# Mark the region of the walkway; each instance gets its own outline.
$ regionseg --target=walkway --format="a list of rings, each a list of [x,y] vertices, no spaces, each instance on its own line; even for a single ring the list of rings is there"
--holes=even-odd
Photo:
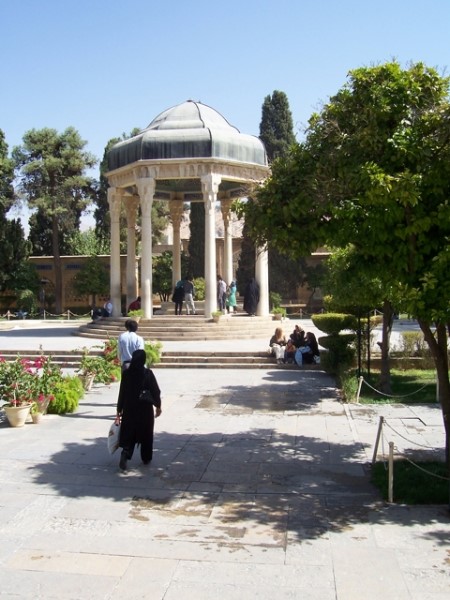
[[[384,504],[368,481],[367,466],[371,459],[379,417],[387,409],[341,405],[332,379],[320,371],[155,370],[163,395],[163,414],[156,422],[155,457],[151,467],[142,466],[136,454],[126,475],[117,469],[119,456],[107,454],[105,438],[115,407],[118,385],[95,388],[83,398],[77,413],[63,417],[47,415],[42,424],[16,429],[0,423],[0,574],[2,598],[91,599],[204,600],[282,599],[321,600],[440,600],[449,596],[450,523],[447,506],[408,507]],[[396,429],[404,436],[442,450],[443,430],[439,408],[399,407],[392,410]],[[27,343],[48,343],[43,334],[29,331]],[[80,339],[61,335],[60,344],[79,347]],[[14,343],[11,335],[1,342]]]

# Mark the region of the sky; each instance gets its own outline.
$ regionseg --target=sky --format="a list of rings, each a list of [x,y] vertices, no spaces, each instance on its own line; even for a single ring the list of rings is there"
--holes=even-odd
[[[1,62],[0,125],[10,150],[21,143],[25,131],[47,127],[63,132],[69,126],[75,127],[87,144],[85,149],[101,160],[107,141],[137,127],[143,129],[161,112],[190,98],[213,107],[244,134],[259,135],[263,99],[275,90],[286,92],[297,138],[301,139],[309,117],[343,86],[351,69],[379,64],[395,59],[403,66],[420,61],[444,75],[450,75],[450,0],[444,0],[210,0],[24,0],[0,0],[0,50]],[[99,176],[96,168],[91,175]]]

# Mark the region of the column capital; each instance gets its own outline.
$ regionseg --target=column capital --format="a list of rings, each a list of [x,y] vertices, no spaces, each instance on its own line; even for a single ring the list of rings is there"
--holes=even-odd
[[[136,180],[136,184],[140,200],[142,216],[150,217],[151,211],[156,185],[155,179],[147,177],[148,178],[139,178]]]
[[[204,197],[205,210],[210,210],[214,207],[218,192],[220,184],[222,180],[221,176],[214,173],[210,173],[201,177],[202,192]]]
[[[125,203],[125,208],[127,223],[128,228],[134,228],[136,224],[136,216],[139,205],[139,196],[131,196],[126,199]]]
[[[123,192],[120,188],[113,187],[109,187],[107,191],[107,198],[110,210],[111,218],[112,221],[119,221],[122,202]]]

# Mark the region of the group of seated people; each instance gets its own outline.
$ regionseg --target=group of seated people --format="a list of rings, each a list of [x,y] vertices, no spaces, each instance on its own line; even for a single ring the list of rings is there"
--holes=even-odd
[[[284,334],[282,328],[276,328],[274,334],[271,338],[269,344],[270,348],[269,351],[276,359],[278,364],[295,364],[300,365],[317,363],[321,360],[316,336],[311,332],[306,332],[298,325],[296,325],[288,340]]]

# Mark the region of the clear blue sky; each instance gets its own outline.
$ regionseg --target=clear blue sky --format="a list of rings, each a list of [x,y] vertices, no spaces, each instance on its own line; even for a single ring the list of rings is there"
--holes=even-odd
[[[51,127],[61,131],[73,125],[88,143],[86,149],[101,159],[107,141],[135,127],[144,128],[162,111],[188,99],[198,100],[213,107],[242,132],[258,136],[263,98],[277,89],[288,95],[296,132],[300,132],[311,114],[343,85],[350,69],[384,62],[395,58],[405,67],[409,62],[423,61],[445,75],[450,64],[450,0],[226,0],[5,0],[0,0],[0,47],[1,63],[0,125],[10,149],[21,142],[24,133],[33,128]]]

